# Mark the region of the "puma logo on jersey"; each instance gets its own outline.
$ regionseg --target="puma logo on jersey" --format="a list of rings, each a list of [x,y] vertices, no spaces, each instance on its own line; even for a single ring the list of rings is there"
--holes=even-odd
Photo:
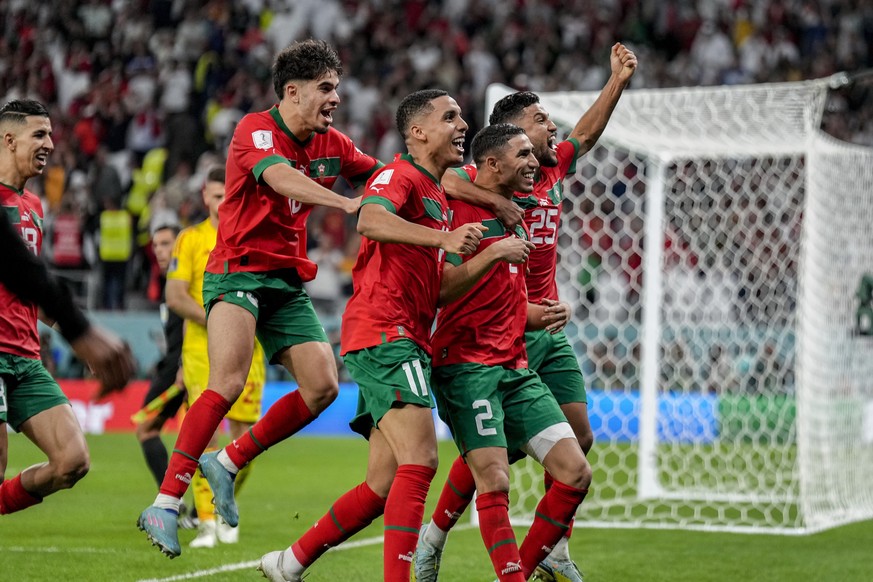
[[[384,188],[377,187],[383,185],[388,185],[393,175],[394,169],[386,169],[378,174],[368,188],[378,193]]]

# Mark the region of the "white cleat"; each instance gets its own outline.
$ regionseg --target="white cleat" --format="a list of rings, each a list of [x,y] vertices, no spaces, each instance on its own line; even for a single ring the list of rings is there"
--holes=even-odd
[[[236,544],[239,540],[239,527],[232,527],[225,522],[220,516],[215,516],[217,517],[216,521],[217,525],[216,530],[216,534],[218,541],[224,544]]]
[[[216,521],[212,520],[207,521],[201,521],[198,527],[198,535],[189,543],[189,547],[194,548],[213,548],[217,545],[217,541],[216,529],[217,531]]]
[[[302,577],[298,575],[293,575],[287,578],[282,569],[284,555],[284,551],[273,551],[262,556],[258,569],[264,577],[273,582],[301,582]]]

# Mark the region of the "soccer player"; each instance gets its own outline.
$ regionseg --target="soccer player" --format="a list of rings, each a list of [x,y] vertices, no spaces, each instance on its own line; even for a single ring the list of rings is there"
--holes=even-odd
[[[635,54],[617,42],[612,48],[610,58],[611,76],[597,100],[581,117],[566,141],[556,144],[557,128],[535,94],[528,92],[515,93],[500,100],[494,107],[489,123],[513,123],[523,128],[533,144],[535,155],[540,164],[532,193],[515,195],[512,200],[525,209],[525,217],[535,248],[532,252],[526,277],[530,302],[543,304],[549,319],[547,329],[525,333],[530,368],[539,375],[555,396],[571,426],[584,453],[588,453],[594,441],[587,414],[587,399],[582,374],[574,352],[562,330],[570,316],[570,307],[559,301],[555,276],[557,261],[557,243],[562,201],[563,178],[575,171],[575,160],[592,148],[603,131],[623,91],[635,71],[637,63]],[[440,557],[448,531],[457,521],[473,497],[475,486],[468,466],[459,458],[453,465],[430,522],[422,531],[414,562],[418,581],[427,582],[436,579]],[[468,166],[461,170],[447,172],[444,181],[450,196],[477,204],[495,207],[510,202],[475,187],[476,168]],[[574,582],[580,582],[582,577],[569,555],[567,542],[566,538],[560,540],[541,567],[546,575]],[[546,473],[546,485],[550,487],[551,477]],[[573,528],[567,528],[568,537]]]
[[[591,470],[569,424],[552,394],[527,364],[524,337],[525,329],[542,329],[548,326],[547,307],[528,302],[524,271],[513,264],[493,266],[475,286],[440,311],[432,339],[434,387],[441,417],[445,420],[474,477],[481,533],[499,580],[525,581],[567,528],[590,483]],[[476,185],[510,199],[514,192],[531,193],[538,164],[531,142],[522,129],[510,124],[495,124],[484,129],[472,140],[473,157],[478,169]],[[554,478],[554,484],[538,506],[536,518],[521,548],[517,546],[508,516],[509,466],[508,454],[515,456],[521,450],[542,464]],[[477,256],[507,238],[528,239],[526,228],[506,229],[491,210],[453,199],[449,204],[455,220],[460,222],[479,221],[489,228],[476,254],[466,259],[448,254],[443,278],[450,279],[456,270],[467,268]]]
[[[183,320],[174,312],[168,309],[166,303],[160,305],[160,315],[163,325],[166,347],[165,353],[158,363],[144,400],[144,406],[162,394],[177,382],[182,348]],[[185,394],[181,392],[166,402],[156,414],[137,425],[135,431],[147,464],[159,487],[163,479],[168,465],[168,453],[159,434],[167,421],[175,416],[185,399]],[[152,248],[162,275],[164,278],[170,265],[173,248],[180,228],[175,225],[161,225],[155,229],[152,235]]]
[[[206,312],[203,306],[203,291],[204,272],[211,251],[215,247],[219,220],[219,207],[225,197],[225,168],[221,166],[209,170],[202,189],[202,197],[209,214],[207,219],[182,231],[176,242],[167,279],[167,303],[170,309],[184,318],[186,323],[181,353],[184,384],[187,390],[189,406],[193,404],[207,388],[209,369],[207,350]],[[263,348],[255,339],[252,362],[243,391],[226,416],[229,421],[231,438],[240,438],[259,418],[266,374]],[[216,519],[212,500],[213,494],[206,480],[198,470],[191,481],[199,524],[199,534],[189,543],[192,548],[212,548],[219,541],[223,543],[237,543],[238,529]],[[239,491],[252,465],[248,465],[240,471],[235,482],[235,494]],[[206,450],[217,450],[217,440],[214,435]]]
[[[88,471],[90,462],[86,441],[68,400],[41,363],[37,328],[38,304],[18,296],[29,292],[26,286],[14,284],[19,294],[11,292],[5,285],[0,285],[0,300],[4,306],[0,313],[0,515],[16,512],[41,502],[44,497],[59,490],[73,487]],[[0,108],[0,212],[23,240],[30,253],[38,255],[42,242],[42,207],[38,197],[25,189],[27,180],[42,173],[53,150],[52,129],[47,110],[41,103],[30,100],[13,100]],[[60,314],[65,323],[64,332],[87,362],[102,362],[106,389],[118,389],[128,380],[133,370],[128,349],[117,338],[92,326],[77,311],[73,316]],[[12,479],[4,480],[8,457],[7,422],[24,434],[46,455],[48,461],[27,468]],[[41,272],[32,261],[20,259],[18,243],[3,247],[3,253],[11,263],[27,266],[30,273]],[[10,275],[4,272],[3,281],[28,275],[28,270]],[[58,290],[55,281],[55,296],[67,301],[69,296]],[[106,374],[106,364],[117,369]],[[41,297],[44,302],[51,298],[43,291]],[[53,323],[49,317],[42,317],[47,324]]]
[[[331,127],[333,112],[340,102],[337,90],[343,67],[335,51],[324,41],[307,40],[292,44],[277,55],[271,72],[279,103],[269,110],[246,115],[237,126],[228,151],[226,197],[220,207],[217,241],[205,269],[203,296],[207,317],[209,368],[208,387],[187,412],[158,497],[138,518],[138,525],[161,551],[172,558],[181,554],[177,531],[178,507],[203,453],[218,426],[242,392],[251,365],[256,333],[270,362],[282,364],[295,378],[300,388],[280,398],[252,429],[219,454],[204,455],[200,465],[215,494],[216,511],[231,527],[238,524],[232,477],[259,453],[302,429],[337,397],[338,381],[333,352],[302,283],[315,277],[317,266],[306,257],[306,219],[315,204],[356,212],[361,200],[347,198],[329,190],[340,175],[356,185],[363,184],[382,165],[378,160],[360,152],[349,138]]]
[[[330,547],[340,544],[384,513],[384,580],[409,580],[411,559],[428,489],[438,463],[437,446],[431,411],[429,334],[440,297],[442,256],[447,252],[467,255],[475,249],[482,235],[480,224],[465,224],[449,232],[446,199],[438,179],[449,166],[462,162],[464,137],[468,127],[455,100],[442,90],[422,90],[405,97],[396,112],[396,124],[409,152],[377,173],[369,183],[362,202],[357,229],[364,237],[353,272],[354,291],[342,319],[342,350],[347,368],[360,389],[357,414],[350,425],[370,442],[366,480],[337,500],[326,515],[287,550],[271,552],[262,557],[260,569],[273,582],[299,581],[305,569]],[[523,244],[514,246],[517,262],[526,259],[527,251]]]

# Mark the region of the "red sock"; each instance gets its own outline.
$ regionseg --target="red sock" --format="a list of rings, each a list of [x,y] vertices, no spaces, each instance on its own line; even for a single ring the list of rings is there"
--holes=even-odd
[[[398,467],[385,507],[384,530],[384,579],[392,581],[408,581],[410,577],[410,567],[424,513],[424,505],[431,480],[435,474],[435,469],[423,465],[405,464]]]
[[[240,469],[271,446],[280,442],[294,434],[311,422],[315,417],[305,403],[298,389],[283,396],[272,405],[267,412],[250,430],[226,447],[225,451],[230,459]]]
[[[476,500],[476,506],[479,513],[479,522],[480,532],[500,582],[524,582],[527,578],[522,574],[521,561],[514,533],[511,526],[508,513],[509,499],[508,493],[503,491],[496,491],[480,494]]]
[[[180,499],[188,488],[197,466],[199,459],[222,420],[229,410],[232,404],[215,391],[207,389],[193,404],[185,416],[159,492]]]
[[[533,523],[519,550],[524,570],[525,579],[531,575],[536,567],[550,552],[559,539],[563,536],[570,525],[577,509],[587,494],[588,489],[577,489],[555,480],[552,485],[537,506]]]
[[[544,488],[547,493],[549,491],[554,481],[553,477],[547,472],[544,472]],[[575,517],[569,521],[570,523],[564,535],[568,540],[571,536],[574,528],[573,525]]]
[[[475,491],[475,483],[471,470],[460,455],[453,463],[433,514],[432,520],[437,527],[443,531],[449,531],[456,523],[471,502]]]
[[[371,490],[366,483],[362,483],[339,498],[325,515],[314,524],[291,548],[299,563],[306,567],[310,565],[331,547],[335,547],[363,529],[384,512],[386,501]]]
[[[25,490],[21,483],[21,473],[12,479],[0,483],[0,515],[8,514],[28,508],[41,502],[42,498],[34,495]],[[5,430],[5,426],[0,429]]]

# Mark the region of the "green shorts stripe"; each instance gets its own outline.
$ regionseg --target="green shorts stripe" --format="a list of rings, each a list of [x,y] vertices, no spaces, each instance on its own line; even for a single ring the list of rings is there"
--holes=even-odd
[[[560,405],[578,402],[587,403],[587,394],[583,375],[577,357],[564,332],[553,334],[545,330],[525,333],[525,339],[530,369],[536,372],[552,393]]]
[[[401,404],[411,404],[429,408],[434,408],[431,392],[431,360],[427,352],[411,340],[403,339],[347,353],[344,357],[345,364],[352,378],[359,386],[359,391],[356,415],[350,423],[351,429],[368,438],[372,428],[377,427],[380,420],[390,409]]]
[[[294,268],[260,273],[252,272],[235,272],[218,274],[208,272],[204,273],[203,298],[207,316],[216,302],[222,301],[242,307],[252,313],[256,320],[256,334],[271,364],[278,363],[278,355],[288,347],[314,341],[328,343],[328,338]]]
[[[4,353],[0,353],[0,423],[7,422],[16,430],[28,419],[44,411],[59,405],[70,404],[60,387],[44,367],[40,360]]]

